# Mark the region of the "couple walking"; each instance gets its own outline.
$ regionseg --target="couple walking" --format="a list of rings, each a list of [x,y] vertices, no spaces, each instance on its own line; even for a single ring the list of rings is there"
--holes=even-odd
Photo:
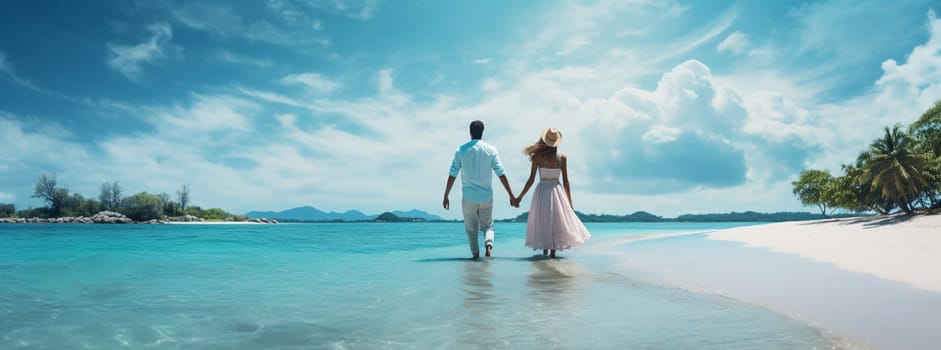
[[[479,258],[478,234],[483,231],[485,238],[485,256],[491,256],[494,242],[493,216],[492,172],[498,176],[509,197],[511,206],[517,207],[534,182],[538,170],[540,180],[533,192],[527,225],[526,246],[535,249],[542,249],[544,254],[554,258],[556,250],[563,250],[580,245],[590,238],[590,234],[574,212],[567,173],[567,157],[556,150],[562,139],[562,133],[554,128],[545,129],[538,140],[524,150],[532,164],[529,178],[519,196],[514,196],[503,169],[497,149],[481,140],[485,123],[476,119],[469,126],[471,139],[455,151],[444,193],[443,208],[449,210],[449,195],[457,175],[461,174],[463,196],[462,201],[463,217],[471,251],[475,259]]]

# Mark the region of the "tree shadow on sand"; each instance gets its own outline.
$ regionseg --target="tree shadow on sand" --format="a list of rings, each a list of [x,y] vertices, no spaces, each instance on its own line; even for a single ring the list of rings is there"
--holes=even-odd
[[[908,214],[895,214],[891,215],[887,215],[869,216],[846,219],[838,219],[822,220],[804,223],[800,225],[816,225],[836,223],[842,225],[856,225],[861,224],[865,228],[874,228],[897,224],[905,222],[919,216],[924,216],[925,214],[916,214],[912,215]],[[934,214],[926,214],[930,215]]]

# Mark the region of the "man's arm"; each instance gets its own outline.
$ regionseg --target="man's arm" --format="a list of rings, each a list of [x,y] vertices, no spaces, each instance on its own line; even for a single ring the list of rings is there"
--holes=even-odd
[[[449,210],[449,194],[455,181],[455,176],[450,176],[450,174],[447,180],[446,187],[442,204],[445,210]]]
[[[452,162],[451,166],[449,170],[449,176],[447,180],[446,187],[442,204],[445,210],[449,210],[449,194],[452,188],[456,178],[460,171],[462,166],[460,155],[460,148],[455,153]]]
[[[505,189],[509,197],[511,206],[516,207],[518,207],[518,203],[515,203],[515,198],[507,178],[505,175],[500,175],[499,178]]]

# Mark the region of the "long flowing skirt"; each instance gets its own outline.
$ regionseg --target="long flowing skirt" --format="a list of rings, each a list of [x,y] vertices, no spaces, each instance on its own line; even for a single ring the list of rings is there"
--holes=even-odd
[[[591,237],[587,229],[577,216],[571,206],[560,182],[542,181],[537,184],[533,194],[528,219],[526,242],[526,246],[535,249],[547,249],[562,250],[581,245]]]

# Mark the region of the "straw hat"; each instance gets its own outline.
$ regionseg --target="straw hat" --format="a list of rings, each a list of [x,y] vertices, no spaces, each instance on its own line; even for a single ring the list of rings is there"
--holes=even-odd
[[[547,145],[551,147],[557,147],[561,143],[562,139],[562,133],[558,129],[552,128],[548,128],[543,130],[541,136],[541,140]]]

